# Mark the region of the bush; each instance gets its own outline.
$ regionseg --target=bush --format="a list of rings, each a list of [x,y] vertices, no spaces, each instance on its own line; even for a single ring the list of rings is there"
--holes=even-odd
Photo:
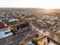
[[[38,39],[37,38],[33,38],[32,41],[33,44],[38,45]]]

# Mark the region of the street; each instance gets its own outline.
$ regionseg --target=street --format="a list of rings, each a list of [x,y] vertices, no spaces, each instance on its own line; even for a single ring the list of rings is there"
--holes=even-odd
[[[1,42],[0,40],[0,45],[17,45],[19,43],[24,41],[25,44],[25,40],[27,43],[29,41],[32,40],[33,36],[34,38],[37,32],[35,31],[31,31],[33,30],[26,32],[21,34],[10,37],[7,38],[2,40]],[[27,41],[27,40],[28,40],[28,41]]]

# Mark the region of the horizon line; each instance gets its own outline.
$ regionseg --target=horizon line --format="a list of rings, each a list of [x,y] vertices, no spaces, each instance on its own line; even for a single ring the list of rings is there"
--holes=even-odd
[[[17,8],[15,9],[20,8],[26,9],[25,8],[37,9],[60,9],[60,8],[43,8],[31,7],[0,7],[1,8]]]

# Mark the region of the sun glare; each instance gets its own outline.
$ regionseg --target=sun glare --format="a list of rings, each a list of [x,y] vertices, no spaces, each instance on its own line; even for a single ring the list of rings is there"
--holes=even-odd
[[[20,8],[40,8],[51,9],[56,8],[60,8],[60,0],[0,0],[0,7],[12,7],[17,8],[15,7]]]
[[[60,1],[58,0],[43,0],[42,3],[38,4],[40,5],[41,4],[40,8],[41,7],[47,9],[49,9],[60,8],[59,3],[60,5]]]

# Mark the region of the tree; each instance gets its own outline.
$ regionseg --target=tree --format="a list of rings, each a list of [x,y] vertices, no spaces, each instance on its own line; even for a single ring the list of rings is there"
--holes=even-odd
[[[36,45],[38,45],[38,39],[37,38],[33,38],[32,40],[32,44],[33,43]]]

